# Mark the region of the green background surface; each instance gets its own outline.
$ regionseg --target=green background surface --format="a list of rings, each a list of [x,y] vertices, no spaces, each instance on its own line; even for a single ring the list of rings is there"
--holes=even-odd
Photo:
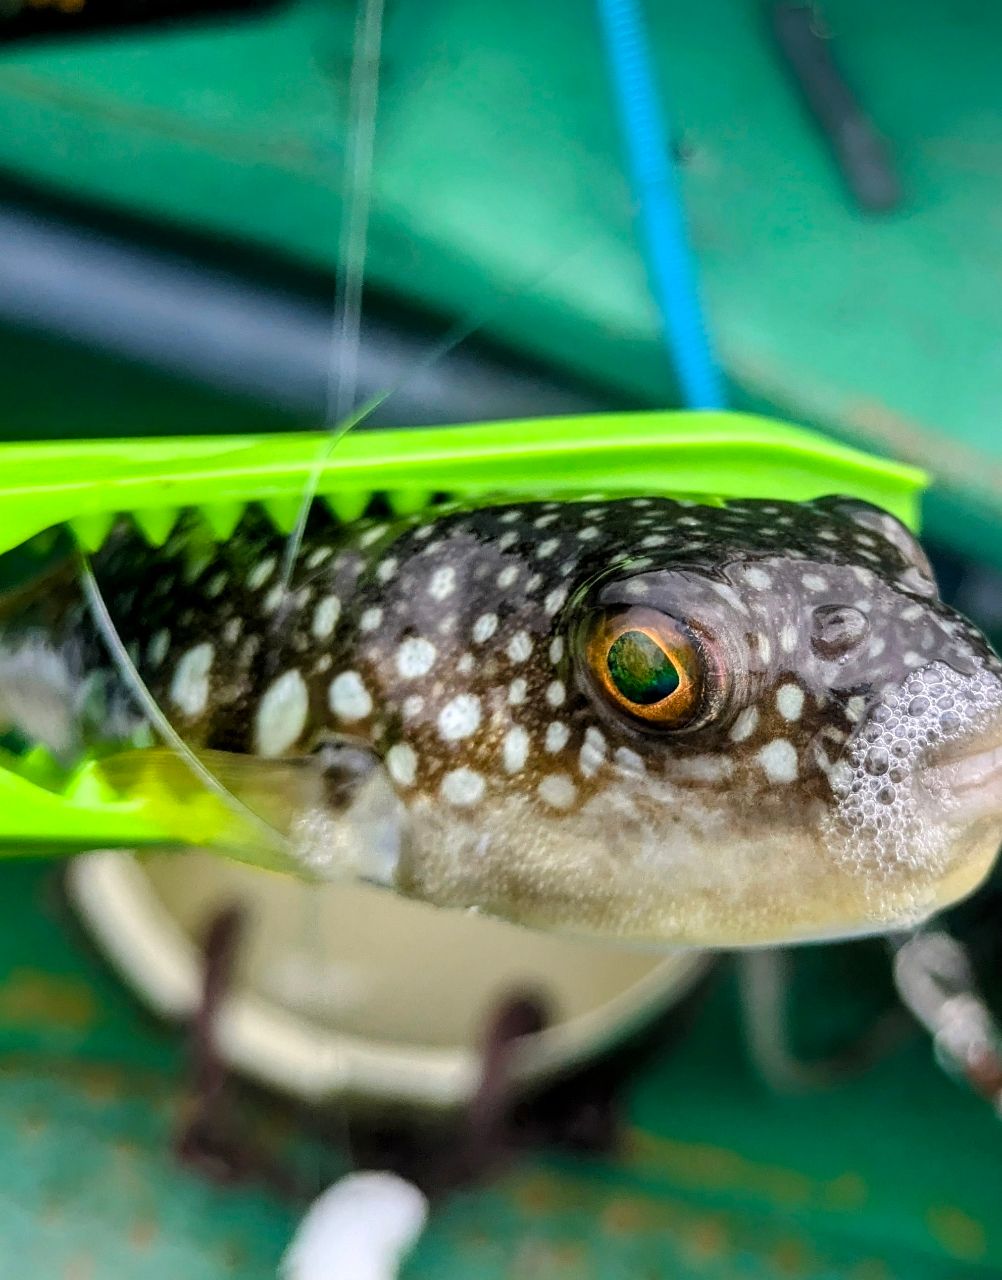
[[[732,978],[719,982],[680,1048],[658,1054],[625,1091],[628,1124],[624,1151],[616,1159],[576,1160],[544,1154],[522,1161],[484,1190],[458,1196],[437,1213],[404,1273],[407,1280],[493,1280],[538,1277],[614,1280],[827,1278],[843,1280],[958,1280],[998,1274],[1002,1264],[1002,1221],[998,1213],[999,1131],[984,1107],[937,1072],[924,1039],[917,1035],[867,1076],[820,1095],[794,1099],[773,1096],[755,1077],[742,1053]],[[262,1189],[216,1189],[175,1164],[168,1143],[184,1097],[182,1037],[143,1015],[74,928],[52,867],[7,864],[1,871],[7,925],[0,938],[0,1277],[78,1280],[218,1280],[231,1275],[250,1280],[272,1276],[297,1214]],[[833,1022],[825,991],[846,1010],[854,1003],[845,950],[838,964],[831,953],[813,953],[804,1022]],[[284,1109],[260,1097],[241,1106],[249,1139],[293,1160],[297,1133]]]

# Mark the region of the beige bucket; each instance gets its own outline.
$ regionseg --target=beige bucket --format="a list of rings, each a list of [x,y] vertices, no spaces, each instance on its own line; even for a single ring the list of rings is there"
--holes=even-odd
[[[293,1096],[312,1100],[353,1098],[441,1106],[463,1103],[478,1076],[477,1044],[486,1014],[497,999],[519,988],[546,995],[555,1021],[526,1044],[518,1062],[522,1081],[532,1084],[585,1061],[681,999],[706,969],[708,957],[696,952],[655,955],[539,934],[469,914],[441,911],[363,887],[318,887],[197,854],[155,856],[141,862],[120,852],[97,852],[77,860],[70,870],[70,894],[87,927],[128,985],[155,1011],[173,1019],[191,1014],[199,1001],[200,932],[217,909],[238,901],[249,916],[235,989],[219,1022],[220,1049],[233,1070]]]

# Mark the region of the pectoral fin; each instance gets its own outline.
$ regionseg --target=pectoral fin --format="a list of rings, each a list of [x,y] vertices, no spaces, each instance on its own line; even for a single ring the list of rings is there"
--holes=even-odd
[[[215,849],[241,860],[325,879],[364,879],[387,883],[397,863],[403,811],[378,757],[362,745],[333,739],[312,754],[278,759],[201,749],[194,754],[199,766],[165,747],[110,754],[100,762],[101,773],[118,793],[142,803],[158,824],[184,844]]]

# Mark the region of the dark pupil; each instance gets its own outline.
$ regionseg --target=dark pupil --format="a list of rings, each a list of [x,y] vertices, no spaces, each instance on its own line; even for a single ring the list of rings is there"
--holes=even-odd
[[[660,702],[679,687],[679,672],[658,644],[643,632],[629,631],[619,636],[608,651],[607,664],[612,681],[623,696],[632,703],[645,706]]]

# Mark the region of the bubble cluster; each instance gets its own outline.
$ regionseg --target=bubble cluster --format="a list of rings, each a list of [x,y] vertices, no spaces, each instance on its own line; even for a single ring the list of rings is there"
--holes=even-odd
[[[939,752],[960,741],[972,741],[999,718],[1002,708],[1002,682],[985,664],[972,675],[962,674],[941,662],[934,662],[910,675],[902,685],[883,690],[832,773],[829,781],[837,803],[825,833],[829,851],[842,865],[866,878],[875,918],[883,920],[892,912],[898,923],[906,925],[909,908],[918,916],[928,910],[939,878],[948,862],[958,832],[949,823],[950,797],[937,792],[936,775],[927,769]],[[902,906],[901,889],[907,890]]]

